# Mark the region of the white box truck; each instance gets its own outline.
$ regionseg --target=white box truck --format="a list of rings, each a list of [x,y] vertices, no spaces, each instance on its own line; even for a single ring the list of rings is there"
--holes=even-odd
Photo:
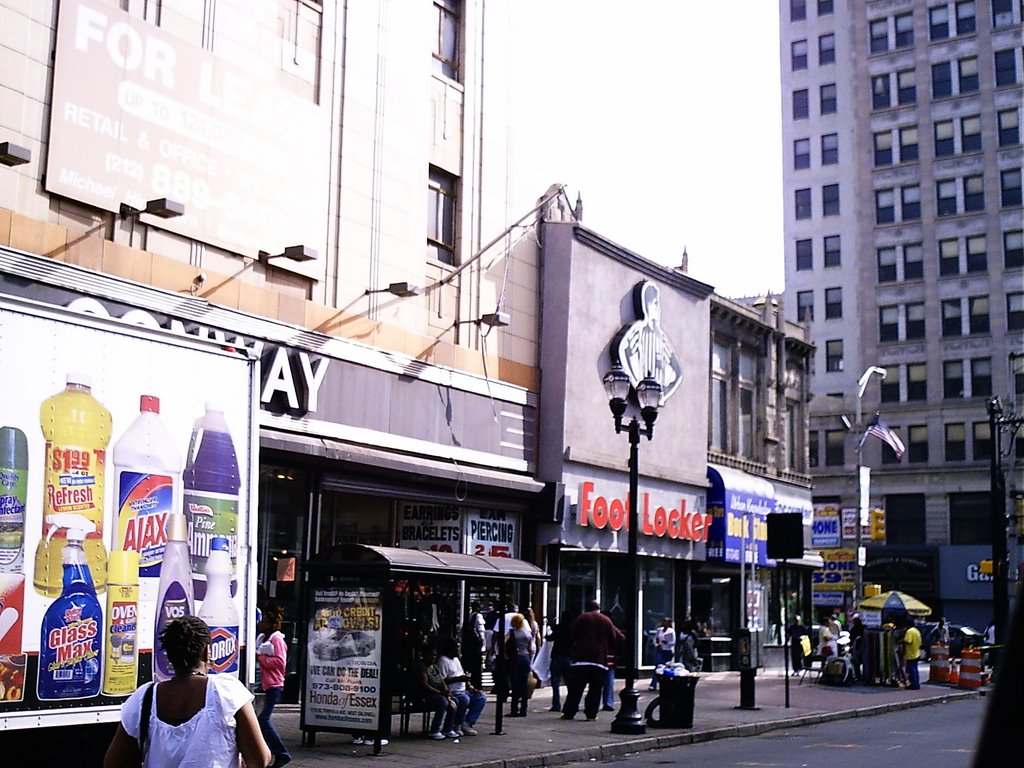
[[[121,703],[140,683],[167,673],[158,642],[159,628],[176,616],[191,612],[206,619],[213,632],[212,671],[237,675],[248,685],[254,680],[253,659],[242,652],[255,625],[256,595],[252,561],[256,522],[255,480],[258,361],[248,352],[161,328],[151,316],[137,309],[111,318],[94,299],[82,299],[65,308],[0,296],[0,732],[42,727],[117,722]]]

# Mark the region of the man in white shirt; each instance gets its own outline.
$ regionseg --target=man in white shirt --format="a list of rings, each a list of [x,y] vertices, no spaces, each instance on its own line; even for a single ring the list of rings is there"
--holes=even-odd
[[[456,739],[459,735],[474,736],[479,733],[474,727],[482,712],[486,703],[486,696],[472,684],[470,675],[466,673],[457,654],[457,645],[454,639],[448,638],[441,643],[441,654],[437,661],[437,669],[448,688],[450,694],[456,703],[456,711],[454,716],[452,729],[446,736]]]

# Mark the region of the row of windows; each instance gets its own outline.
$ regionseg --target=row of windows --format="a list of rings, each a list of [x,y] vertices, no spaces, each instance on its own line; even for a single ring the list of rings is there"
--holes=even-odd
[[[936,216],[941,217],[983,211],[985,206],[984,177],[980,174],[954,179],[945,179],[936,182]],[[897,196],[897,188],[882,188],[875,190],[875,222],[880,225],[903,221],[913,221],[921,219],[921,192],[919,184],[900,186]],[[1000,203],[1002,207],[1015,207],[1022,205],[1022,172],[1020,168],[1000,171]],[[897,199],[900,203],[897,212]]]
[[[819,115],[833,114],[837,112],[837,91],[835,82],[819,86]],[[809,117],[810,106],[808,89],[793,90],[792,99],[792,111],[793,119],[805,119]]]
[[[820,153],[819,157],[821,165],[833,165],[839,163],[839,146],[838,133],[823,134],[820,139]],[[805,169],[811,167],[811,142],[809,138],[794,139],[793,146],[793,161],[794,169]]]
[[[980,151],[983,145],[981,119],[978,114],[963,117],[933,121],[933,150],[935,158]],[[912,125],[873,133],[873,155],[875,167],[879,167],[919,160],[919,138],[917,125]],[[998,140],[1000,147],[1020,144],[1020,115],[1017,107],[997,112]]]
[[[955,2],[932,6],[928,11],[929,40],[933,41],[944,40],[954,36],[961,36],[975,33],[977,29],[976,6],[975,0],[959,0]],[[894,16],[869,20],[869,49],[871,53],[879,53],[914,45],[913,15],[909,12]],[[991,0],[993,28],[1009,27],[1014,23],[1013,0]]]
[[[983,233],[961,237],[943,238],[937,242],[940,276],[945,276],[988,271],[987,237]],[[903,256],[902,263],[898,258],[896,245],[877,248],[877,277],[879,283],[921,279],[924,272],[924,251],[921,243],[908,243],[901,246]],[[1004,267],[1008,269],[1024,268],[1024,230],[1012,230],[1004,232],[1002,238]],[[797,271],[808,271],[814,269],[814,244],[812,239],[797,239],[795,243],[795,267]],[[841,240],[839,235],[826,235],[821,240],[825,268],[841,266]]]
[[[954,422],[943,425],[943,457],[946,462],[975,461],[985,461],[990,459],[992,448],[991,431],[987,420],[970,423]],[[906,446],[906,458],[909,463],[923,463],[929,461],[929,432],[926,424],[908,425],[905,431],[902,427],[889,427],[900,436]],[[846,432],[840,429],[824,431],[824,466],[844,466],[846,462]],[[820,466],[820,439],[817,430],[809,433],[810,467]],[[888,444],[882,444],[882,463],[886,465],[900,464],[901,460]],[[1018,438],[1016,449],[1020,455],[1021,443]],[[968,445],[968,426],[970,430],[970,445]]]
[[[807,0],[790,0],[790,21],[798,21],[806,19],[807,13]],[[818,16],[832,15],[833,11],[833,0],[816,0],[817,12]]]
[[[931,65],[931,97],[935,99],[977,92],[980,87],[979,66],[977,56],[968,56],[955,61],[938,62]],[[870,84],[871,88],[872,108],[877,110],[913,104],[917,101],[916,73],[912,68],[891,73],[884,73],[872,76]],[[1007,49],[994,52],[993,57],[995,83],[997,87],[1014,85],[1020,82],[1018,49]],[[895,90],[892,86],[895,77]]]
[[[988,270],[987,238],[983,233],[959,237],[939,239],[937,243],[940,276],[948,276],[974,272],[982,272]],[[924,251],[921,243],[906,243],[900,246],[903,259],[899,260],[896,245],[879,247],[876,252],[877,264],[877,281],[881,283],[923,279],[924,269]],[[1024,267],[1024,230],[1011,230],[1003,233],[1003,261],[1005,269],[1016,269]]]
[[[825,319],[842,319],[842,287],[831,287],[824,290],[825,306]],[[814,320],[814,291],[798,291],[796,295],[798,322],[810,322]]]
[[[821,212],[823,216],[840,215],[840,192],[838,184],[822,185],[821,192]],[[796,219],[810,219],[812,214],[811,192],[810,188],[795,189],[794,203]]]
[[[818,65],[825,65],[834,63],[836,59],[835,36],[832,32],[818,37]],[[791,67],[794,72],[808,67],[808,41],[804,39],[791,41]]]

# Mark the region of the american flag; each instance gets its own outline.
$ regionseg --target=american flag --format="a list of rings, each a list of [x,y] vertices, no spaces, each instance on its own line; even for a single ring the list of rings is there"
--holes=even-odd
[[[874,436],[889,445],[896,455],[897,459],[901,458],[905,451],[905,446],[901,439],[895,432],[882,422],[877,414],[866,430],[866,434]]]

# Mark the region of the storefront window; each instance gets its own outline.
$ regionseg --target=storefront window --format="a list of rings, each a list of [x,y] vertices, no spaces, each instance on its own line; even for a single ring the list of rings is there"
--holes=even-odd
[[[588,600],[596,599],[597,569],[597,559],[593,554],[562,550],[560,557],[560,590],[562,601],[561,610],[577,615],[585,611]]]
[[[391,534],[392,501],[386,497],[330,492],[325,491],[322,495],[322,505],[319,524],[317,551],[322,551],[336,544],[353,543],[375,546],[394,546]]]
[[[667,616],[673,618],[673,626],[678,633],[682,617],[673,616],[673,561],[659,558],[642,558],[641,563],[641,583],[639,597],[643,632],[645,640],[642,645],[641,665],[654,665],[653,644],[650,640],[661,623],[662,618]]]
[[[732,579],[727,577],[712,578],[710,608],[707,620],[707,635],[726,636],[731,635],[733,608],[732,604],[733,598],[733,590]]]

